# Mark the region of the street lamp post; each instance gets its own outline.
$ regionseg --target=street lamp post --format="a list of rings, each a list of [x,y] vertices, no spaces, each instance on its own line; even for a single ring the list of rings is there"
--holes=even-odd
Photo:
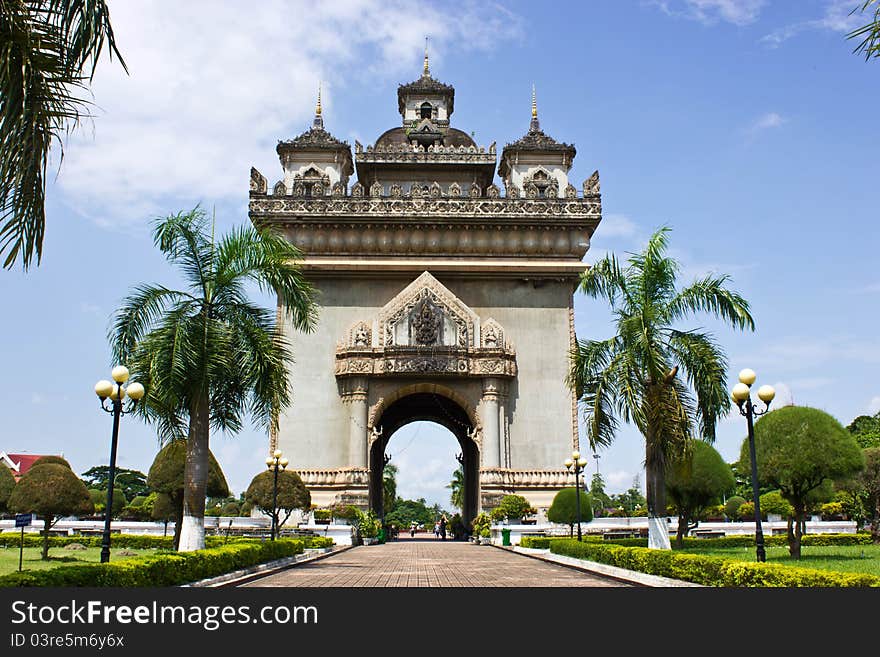
[[[754,436],[753,417],[762,415],[768,412],[770,404],[776,395],[773,387],[768,385],[761,386],[758,390],[757,395],[765,405],[764,410],[758,410],[753,404],[750,397],[751,385],[755,382],[756,376],[755,372],[750,369],[744,369],[739,374],[739,383],[734,386],[731,393],[733,400],[737,403],[740,413],[747,418],[748,437],[750,454],[752,487],[756,530],[756,557],[758,562],[764,562],[766,558],[761,520],[756,454]]]
[[[108,481],[108,486],[101,554],[100,559],[101,563],[108,563],[110,558],[111,522],[119,425],[120,417],[133,411],[139,400],[143,398],[145,391],[141,383],[133,382],[124,387],[129,377],[129,370],[120,364],[112,369],[111,376],[116,383],[102,379],[96,384],[94,389],[101,401],[101,409],[113,415],[113,423]],[[127,395],[132,403],[128,408],[123,408],[123,400]],[[109,408],[104,403],[109,397],[111,404]]]
[[[279,471],[284,471],[288,464],[288,459],[283,457],[282,451],[276,449],[273,454],[266,459],[266,464],[269,470],[273,471],[273,497],[271,523],[271,540],[274,541],[278,533],[277,518],[277,506],[278,476]]]
[[[578,541],[582,541],[581,519],[580,490],[579,477],[580,473],[587,464],[587,460],[581,457],[579,451],[573,451],[571,457],[565,460],[564,464],[566,468],[574,473],[575,477],[575,488],[578,530]]]

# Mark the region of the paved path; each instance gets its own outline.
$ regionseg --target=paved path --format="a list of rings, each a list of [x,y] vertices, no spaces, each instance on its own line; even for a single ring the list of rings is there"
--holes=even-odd
[[[544,562],[518,554],[488,546],[479,546],[464,542],[440,541],[432,538],[399,539],[383,545],[360,546],[314,562],[300,565],[245,584],[250,587],[620,587],[629,585],[619,581]]]

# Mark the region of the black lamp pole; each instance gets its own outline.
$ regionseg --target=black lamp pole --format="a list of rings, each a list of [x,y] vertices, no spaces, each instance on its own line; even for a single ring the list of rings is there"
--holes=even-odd
[[[278,534],[278,525],[277,521],[278,509],[277,504],[278,482],[279,471],[283,471],[286,467],[288,463],[287,459],[283,457],[281,450],[275,450],[266,460],[266,464],[269,469],[273,471],[273,494],[270,539],[274,541]]]
[[[757,474],[757,469],[756,452],[754,439],[753,416],[756,412],[750,398],[740,407],[740,412],[745,416],[747,420],[750,455],[752,489],[753,491],[754,513],[756,529],[755,531],[756,545],[756,557],[758,562],[765,562],[766,557],[763,534],[759,497],[759,488]]]
[[[753,418],[767,413],[771,402],[775,396],[775,391],[771,386],[765,385],[758,389],[758,396],[765,404],[764,410],[758,410],[752,402],[750,395],[750,389],[756,378],[755,373],[749,369],[743,369],[739,375],[739,383],[733,388],[732,397],[737,404],[740,412],[747,420],[753,498],[755,522],[756,558],[758,562],[765,562],[766,558],[760,508],[758,476]]]
[[[111,528],[116,462],[120,417],[133,411],[145,392],[141,384],[132,381],[126,388],[122,385],[128,380],[129,370],[123,366],[118,366],[113,369],[111,374],[115,383],[104,380],[98,382],[94,388],[101,401],[101,409],[113,415],[113,423],[109,469],[108,474],[108,486],[104,520],[104,526],[100,559],[101,563],[108,563],[110,558]],[[127,394],[132,403],[127,409],[123,409],[123,399]],[[104,404],[109,397],[111,404],[109,408]]]
[[[577,533],[578,537],[578,541],[582,541],[582,536],[581,521],[582,517],[581,513],[579,475],[586,465],[586,459],[582,459],[578,451],[573,451],[571,458],[566,460],[564,464],[568,469],[572,470],[575,476],[575,484],[576,506],[577,519],[578,529]]]
[[[115,476],[115,468],[117,451],[119,423],[122,412],[122,402],[118,397],[112,400],[112,407],[113,423],[110,458],[108,477],[108,484],[107,499],[105,509],[104,527],[102,541],[102,548],[100,558],[101,563],[105,563],[109,562],[110,554],[111,532],[111,522]]]
[[[273,467],[273,506],[272,521],[271,540],[275,540],[277,529],[277,498],[278,476],[279,465],[276,462]]]

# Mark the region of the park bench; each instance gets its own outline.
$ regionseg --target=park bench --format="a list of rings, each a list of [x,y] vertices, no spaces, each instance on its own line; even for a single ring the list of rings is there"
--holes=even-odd
[[[624,538],[641,538],[641,532],[637,529],[621,529],[619,530],[610,530],[603,532],[603,540],[610,540]]]
[[[691,532],[691,535],[697,538],[720,538],[725,536],[725,532],[721,530],[696,529]]]

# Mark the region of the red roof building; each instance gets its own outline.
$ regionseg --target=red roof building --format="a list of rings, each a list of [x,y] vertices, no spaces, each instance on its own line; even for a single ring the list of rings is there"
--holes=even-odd
[[[8,453],[0,451],[0,462],[10,469],[17,482],[30,468],[36,460],[47,455],[37,454],[18,454]]]

